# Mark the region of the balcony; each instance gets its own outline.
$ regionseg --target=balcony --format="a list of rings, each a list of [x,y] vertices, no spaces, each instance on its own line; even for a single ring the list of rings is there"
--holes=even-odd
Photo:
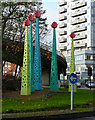
[[[72,17],[74,17],[86,14],[87,12],[87,10],[82,10],[84,11],[76,11],[76,12],[71,14]]]
[[[87,22],[87,19],[85,18],[80,18],[82,19],[78,19],[72,22],[71,24],[74,25],[82,23]]]
[[[60,36],[68,34],[67,33],[67,31],[61,30],[60,29],[59,34]]]
[[[72,29],[72,32],[77,33],[75,32],[86,31],[87,29],[87,27],[86,26],[80,27],[80,26],[77,28]]]
[[[74,2],[79,0],[71,0],[71,2]]]
[[[59,46],[59,49],[66,50],[67,48],[67,46],[61,43]]]
[[[95,65],[95,61],[93,60],[85,60],[85,64],[88,65]]]
[[[61,1],[63,2],[59,2],[59,6],[67,5],[67,2],[65,1]]]
[[[67,24],[63,22],[64,23],[59,23],[59,27],[62,28],[67,27]]]
[[[59,13],[63,13],[67,12],[67,9],[63,7],[62,6],[59,10]]]
[[[67,42],[67,38],[61,37],[63,38],[59,38],[58,41],[60,43]]]
[[[75,40],[79,40],[88,38],[87,37],[87,35],[83,34],[79,34],[81,35],[75,35],[77,36],[73,39]]]
[[[60,16],[59,17],[59,21],[66,20],[68,18],[66,16],[62,15]]]
[[[76,5],[72,6],[71,10],[72,9],[73,10],[78,8],[83,7],[87,5],[87,2],[81,2],[83,3],[79,3]]]
[[[77,41],[74,45],[74,48],[86,47],[87,44],[85,42],[79,43],[81,42],[77,43]]]

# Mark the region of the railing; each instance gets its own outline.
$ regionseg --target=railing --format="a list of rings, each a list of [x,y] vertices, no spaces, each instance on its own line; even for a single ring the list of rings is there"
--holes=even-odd
[[[74,9],[82,7],[87,5],[87,2],[81,2],[83,3],[79,3],[76,5],[72,6],[72,9]]]
[[[63,22],[64,23],[60,23],[59,26],[61,28],[68,26],[67,25],[67,24]]]
[[[61,44],[61,42],[66,42],[67,40],[67,38],[61,37],[63,38],[59,38],[58,40]]]
[[[59,13],[62,13],[67,12],[67,9],[63,7],[62,6],[59,10]]]
[[[71,2],[74,2],[79,0],[71,0]]]
[[[60,49],[62,49],[66,50],[67,48],[67,46],[61,43],[59,46]]]
[[[85,14],[87,13],[87,10],[82,10],[84,11],[77,11],[71,14],[72,18],[73,17]]]
[[[44,43],[40,42],[40,47],[45,50],[47,50],[51,52],[52,52],[52,47]],[[58,55],[65,59],[65,56],[61,53],[59,52],[61,51],[57,51],[57,55]]]
[[[67,3],[66,1],[60,1],[62,2],[58,2],[59,6],[64,5],[68,4]]]
[[[77,35],[74,39],[75,40],[79,39],[83,39],[87,38],[87,35],[83,34],[79,34],[81,35]]]
[[[68,17],[62,15],[60,16],[59,17],[60,22],[62,20],[66,20],[67,18]]]
[[[94,64],[95,66],[95,60],[85,60],[85,64],[87,65],[91,65]]]
[[[74,43],[74,47],[85,47],[86,45],[85,41],[84,43],[76,43],[78,42]]]
[[[85,18],[81,18],[77,20],[76,20],[71,23],[73,25],[82,23],[87,22],[87,19]]]
[[[72,29],[72,32],[76,32],[83,31],[87,30],[87,27],[85,26],[82,27],[80,26],[77,28]]]
[[[67,31],[65,31],[62,29],[58,31],[59,35],[66,35],[67,33]]]

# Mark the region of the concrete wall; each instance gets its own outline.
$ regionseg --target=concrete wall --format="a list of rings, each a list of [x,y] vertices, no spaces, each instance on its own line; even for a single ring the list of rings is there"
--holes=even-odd
[[[42,85],[49,85],[49,78],[50,80],[49,75],[49,70],[42,70]]]

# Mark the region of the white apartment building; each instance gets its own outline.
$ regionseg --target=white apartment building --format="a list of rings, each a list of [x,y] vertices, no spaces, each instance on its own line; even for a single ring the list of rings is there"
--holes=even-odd
[[[59,0],[58,3],[59,24],[57,25],[59,26],[58,31],[58,48],[66,58],[68,66],[67,71],[67,76],[69,73],[70,69],[70,65],[71,47],[71,40],[70,36],[71,32],[74,32],[76,36],[74,39],[74,46],[75,64],[75,69],[77,74],[79,78],[80,79],[84,81],[88,79],[88,68],[86,67],[92,67],[92,73],[93,75],[91,77],[92,80],[95,80],[95,0]]]

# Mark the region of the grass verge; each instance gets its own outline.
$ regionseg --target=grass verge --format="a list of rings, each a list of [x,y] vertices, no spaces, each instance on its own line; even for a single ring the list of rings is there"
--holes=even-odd
[[[61,110],[61,109],[65,110],[66,109],[70,110],[71,94],[69,93],[57,93],[53,95],[53,96],[45,98],[38,98],[34,99],[26,98],[28,99],[20,98],[2,98],[2,112],[5,113],[10,113],[32,111],[52,110],[57,109]],[[88,105],[89,106],[93,107],[93,103],[95,103],[94,94],[94,90],[86,90],[78,89],[76,93],[74,93],[74,108],[79,111],[79,108],[83,108],[86,109]]]

